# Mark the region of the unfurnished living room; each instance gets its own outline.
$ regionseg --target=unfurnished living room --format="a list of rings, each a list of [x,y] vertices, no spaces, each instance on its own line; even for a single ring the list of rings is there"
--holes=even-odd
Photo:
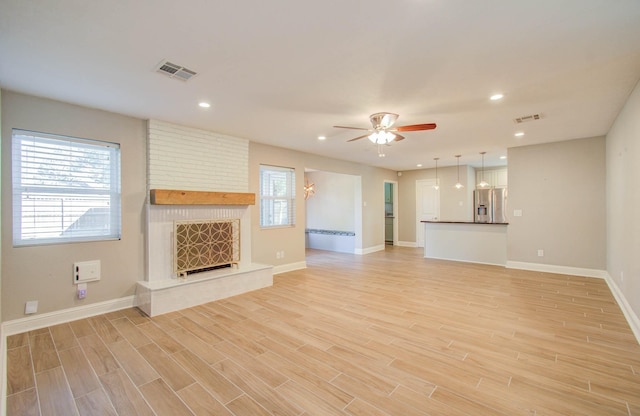
[[[103,2],[0,0],[1,263],[0,268],[0,415],[52,415],[640,415],[640,2],[633,0],[508,1],[460,2],[429,0],[313,2],[129,1]]]

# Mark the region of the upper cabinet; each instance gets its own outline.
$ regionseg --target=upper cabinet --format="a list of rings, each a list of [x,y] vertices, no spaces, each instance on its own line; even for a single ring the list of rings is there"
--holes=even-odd
[[[505,166],[504,168],[490,169],[484,169],[484,181],[488,183],[490,187],[502,188],[506,188],[508,185],[508,178],[507,169]],[[482,181],[483,177],[483,173],[480,169],[476,169],[476,184],[478,184]]]

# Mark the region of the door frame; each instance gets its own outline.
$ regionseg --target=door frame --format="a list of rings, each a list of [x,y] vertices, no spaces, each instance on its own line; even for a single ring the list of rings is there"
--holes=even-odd
[[[424,247],[424,226],[419,218],[419,212],[422,212],[422,198],[420,198],[420,186],[423,184],[428,186],[432,186],[436,185],[436,179],[416,179],[415,196],[416,204],[415,209],[416,233],[415,237],[415,241],[416,247]],[[439,190],[436,190],[436,214],[434,220],[438,219],[440,215],[440,194]],[[422,242],[420,241],[419,236],[422,235]]]

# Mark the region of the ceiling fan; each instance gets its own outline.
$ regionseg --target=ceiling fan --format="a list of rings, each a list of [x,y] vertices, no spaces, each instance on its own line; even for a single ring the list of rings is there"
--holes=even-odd
[[[373,129],[344,126],[332,126],[335,128],[339,128],[359,130],[363,130],[371,132],[354,138],[347,141],[353,141],[368,137],[370,141],[378,146],[378,154],[380,158],[385,156],[382,146],[387,145],[392,141],[399,141],[406,138],[396,132],[406,132],[415,131],[432,130],[436,128],[436,123],[418,124],[394,127],[393,126],[399,115],[394,113],[380,112],[371,115],[370,119]]]

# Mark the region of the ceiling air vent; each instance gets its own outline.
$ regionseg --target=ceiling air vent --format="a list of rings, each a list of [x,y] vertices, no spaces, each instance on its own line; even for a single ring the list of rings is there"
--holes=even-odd
[[[538,120],[542,118],[541,114],[531,114],[533,115],[528,115],[520,117],[514,119],[515,124],[520,124],[526,122]]]
[[[193,71],[181,66],[170,62],[165,60],[160,63],[157,67],[156,72],[169,76],[169,77],[179,79],[183,81],[186,81],[198,74],[194,71]]]

